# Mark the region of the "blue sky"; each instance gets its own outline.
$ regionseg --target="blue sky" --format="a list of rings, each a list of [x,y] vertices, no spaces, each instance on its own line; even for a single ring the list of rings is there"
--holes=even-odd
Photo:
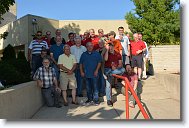
[[[105,20],[124,19],[125,14],[135,8],[133,3],[129,0],[90,0],[41,0],[16,0],[17,4],[17,18],[19,18],[28,14],[31,14],[59,20],[99,20],[97,19]]]

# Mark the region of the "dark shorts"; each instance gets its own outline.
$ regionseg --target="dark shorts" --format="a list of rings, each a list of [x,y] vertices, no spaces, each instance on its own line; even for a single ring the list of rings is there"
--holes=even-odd
[[[142,68],[143,60],[141,53],[140,55],[135,55],[137,56],[133,55],[132,56],[131,66],[134,67]]]

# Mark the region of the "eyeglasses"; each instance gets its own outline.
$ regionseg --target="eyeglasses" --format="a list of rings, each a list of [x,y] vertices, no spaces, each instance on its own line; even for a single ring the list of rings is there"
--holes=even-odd
[[[50,32],[49,34],[45,34],[47,35],[51,35]]]
[[[39,36],[43,36],[41,35],[35,35],[39,37]]]

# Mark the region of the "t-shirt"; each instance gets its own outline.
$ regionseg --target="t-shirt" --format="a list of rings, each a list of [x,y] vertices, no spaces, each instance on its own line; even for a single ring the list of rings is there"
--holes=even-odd
[[[131,54],[133,55],[137,55],[137,53],[135,53],[139,50],[143,50],[142,49],[146,48],[146,47],[143,41],[140,41],[136,42],[131,42],[130,46],[131,44]]]
[[[71,41],[68,41],[66,44],[70,46],[70,47],[74,45],[75,45],[75,43]]]
[[[57,62],[58,62],[58,58],[62,53],[63,55],[63,50],[64,44],[61,43],[59,46],[56,44],[52,45],[50,48],[50,53],[53,53],[53,56],[56,61]]]
[[[138,82],[138,78],[137,74],[133,73],[129,76],[128,74],[124,73],[123,76],[127,78],[129,81],[131,86],[134,87],[134,81],[137,80]]]
[[[86,47],[81,45],[82,46],[78,47],[76,45],[72,45],[74,46],[71,46],[70,51],[71,51],[71,55],[72,53],[76,58],[77,63],[79,63],[81,55],[83,55],[81,54],[87,50]]]
[[[43,40],[44,41],[39,42],[36,40],[34,40],[30,43],[29,48],[30,49],[32,50],[32,54],[41,54],[42,47],[45,47],[47,50],[48,48],[47,42]]]
[[[75,56],[71,54],[68,56],[64,54],[63,54],[59,56],[58,60],[58,64],[63,64],[63,66],[70,70],[71,70],[73,66],[76,62]],[[62,71],[61,68],[60,70]]]
[[[86,78],[94,78],[94,73],[97,67],[98,63],[101,63],[102,62],[102,58],[100,54],[98,52],[94,51],[90,53],[87,51],[85,52],[81,55],[80,62],[80,64],[82,64],[84,68],[84,71]]]
[[[120,53],[121,49],[122,51],[122,46],[119,40],[114,40],[116,41],[113,41],[114,46],[114,50],[119,53]]]
[[[98,43],[99,39],[96,35],[94,38],[91,38],[91,41],[93,45],[94,45],[93,50],[97,50],[99,48],[99,44]]]
[[[114,50],[114,54],[113,54],[109,52],[108,55],[108,59],[109,60],[105,61],[105,68],[112,68],[112,63],[116,68],[118,66],[119,62],[119,60],[122,60],[121,54],[115,51]]]
[[[83,39],[81,42],[82,45],[86,47],[86,44],[89,42],[91,42],[91,38],[86,38],[88,39]]]

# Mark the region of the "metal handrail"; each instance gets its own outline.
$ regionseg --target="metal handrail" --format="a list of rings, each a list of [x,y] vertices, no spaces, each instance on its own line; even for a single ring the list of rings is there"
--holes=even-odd
[[[149,119],[149,117],[142,105],[138,97],[133,89],[130,84],[130,83],[126,77],[114,74],[111,76],[117,77],[115,78],[119,78],[125,81],[125,97],[126,111],[126,119],[129,119],[129,103],[128,88],[131,92],[131,93],[135,99],[139,108],[141,111],[145,119]]]

